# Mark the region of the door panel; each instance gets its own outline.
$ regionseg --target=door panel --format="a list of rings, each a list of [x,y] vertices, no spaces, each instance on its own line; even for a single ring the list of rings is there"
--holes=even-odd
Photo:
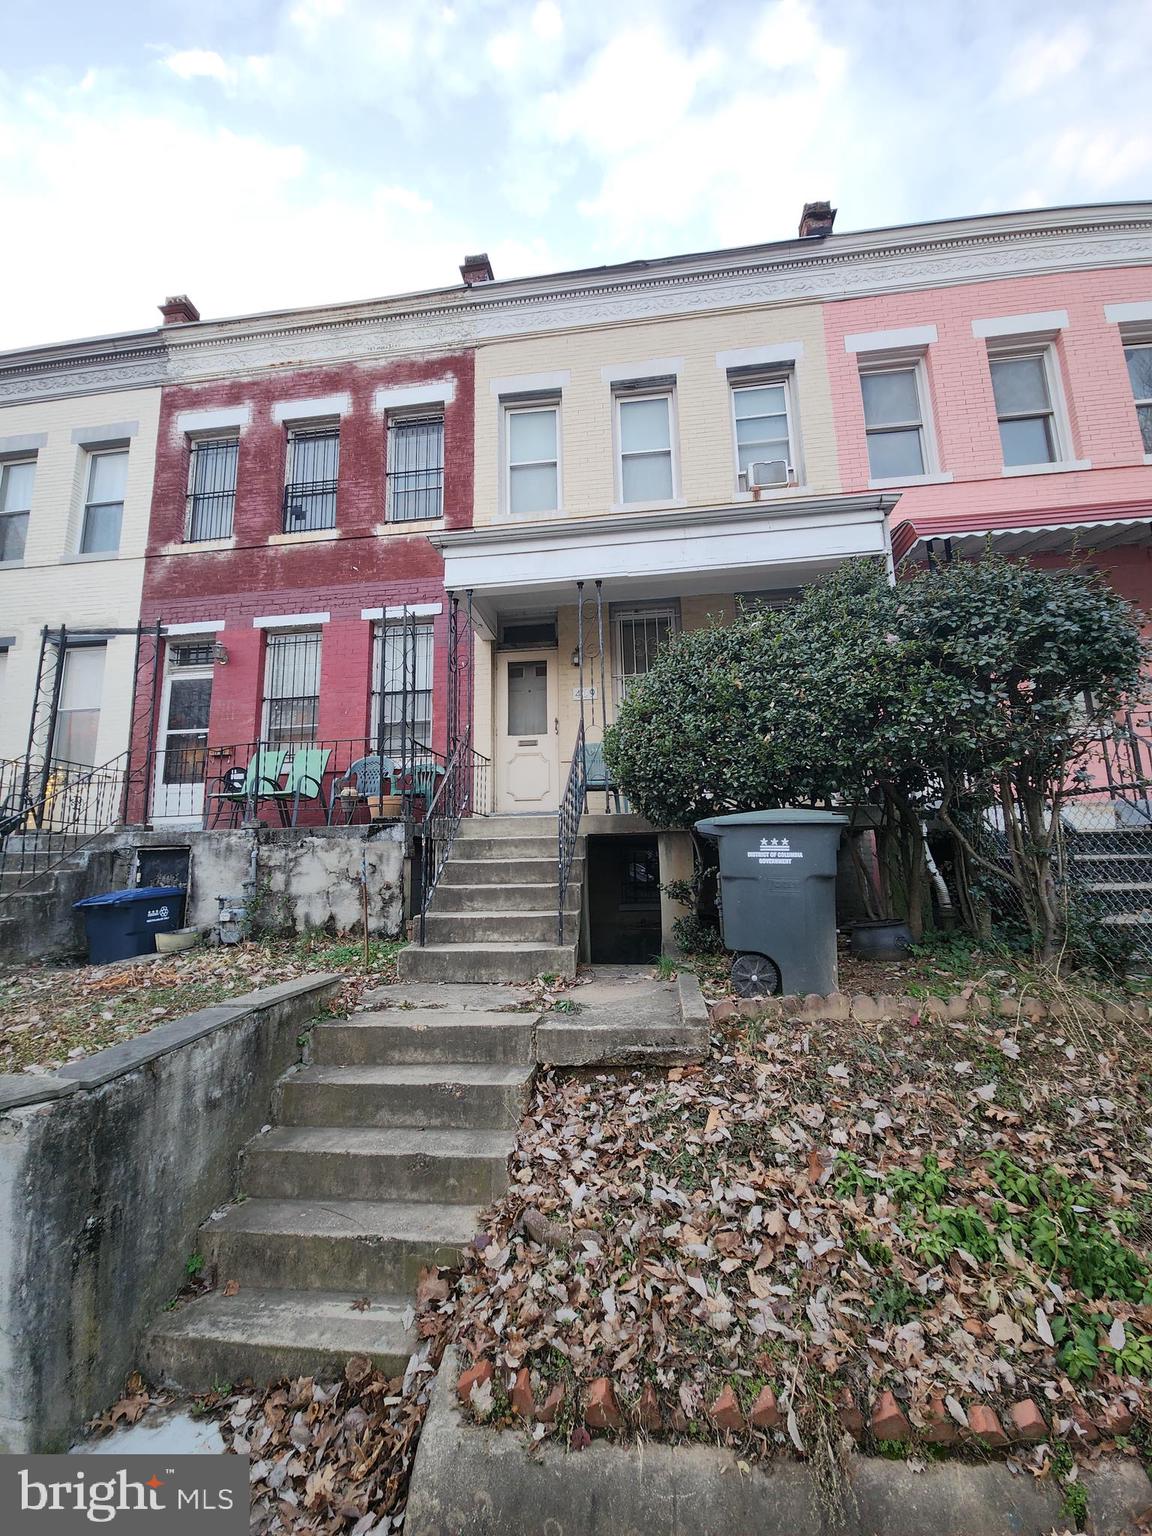
[[[182,671],[166,678],[161,715],[161,728],[155,773],[153,819],[169,821],[197,821],[203,813],[208,729],[212,684],[212,671]]]
[[[549,811],[558,807],[557,701],[557,653],[503,653],[497,656],[496,747],[498,809],[502,811]]]

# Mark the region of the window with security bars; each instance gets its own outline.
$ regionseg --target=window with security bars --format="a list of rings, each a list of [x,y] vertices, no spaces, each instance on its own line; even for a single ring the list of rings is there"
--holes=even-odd
[[[23,560],[36,466],[35,460],[8,461],[0,466],[0,562]]]
[[[373,742],[380,741],[384,753],[400,760],[415,751],[429,748],[431,743],[433,699],[433,630],[431,624],[411,624],[399,620],[375,626],[374,638],[372,717]]]
[[[673,608],[639,608],[617,610],[614,617],[616,646],[616,677],[618,701],[622,702],[627,696],[629,688],[649,671],[658,653],[678,627],[678,612]]]
[[[274,746],[288,747],[313,743],[316,733],[318,709],[321,639],[319,632],[270,633],[267,644],[264,673],[264,707],[263,738]]]
[[[398,522],[438,518],[443,514],[444,452],[444,422],[442,414],[391,419],[388,427],[387,520]]]
[[[230,537],[233,529],[239,439],[233,438],[195,440],[191,443],[188,499],[185,538],[190,542]]]
[[[291,430],[288,441],[288,466],[284,500],[284,531],[288,533],[335,528],[339,459],[339,430],[336,425],[322,428]]]
[[[1145,455],[1152,455],[1152,343],[1125,347],[1125,356],[1143,442],[1143,447]]]

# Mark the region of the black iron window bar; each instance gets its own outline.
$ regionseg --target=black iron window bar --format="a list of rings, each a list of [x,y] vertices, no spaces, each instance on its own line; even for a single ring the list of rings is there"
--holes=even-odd
[[[290,533],[334,528],[336,523],[336,499],[338,482],[339,434],[337,428],[293,432],[289,439],[289,475],[284,494],[284,531]]]
[[[387,513],[389,521],[407,521],[440,518],[443,508],[444,424],[441,416],[395,419],[388,428]]]
[[[186,515],[186,541],[191,542],[230,537],[233,531],[238,452],[238,440],[234,438],[195,441],[192,448]]]

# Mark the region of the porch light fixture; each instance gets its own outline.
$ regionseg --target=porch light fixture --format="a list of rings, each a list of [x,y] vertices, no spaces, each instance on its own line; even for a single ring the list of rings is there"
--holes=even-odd
[[[222,666],[227,664],[229,660],[229,654],[227,649],[220,641],[216,641],[213,646],[212,654],[214,663]]]

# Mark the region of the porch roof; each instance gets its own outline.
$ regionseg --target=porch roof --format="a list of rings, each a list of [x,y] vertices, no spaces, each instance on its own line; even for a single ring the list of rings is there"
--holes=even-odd
[[[429,536],[445,559],[445,588],[458,592],[471,591],[479,601],[509,599],[538,605],[573,600],[575,582],[601,580],[607,598],[701,594],[799,585],[848,557],[889,555],[887,516],[899,493],[873,493],[797,499],[528,522],[509,522]]]
[[[930,543],[947,541],[954,555],[977,554],[990,538],[998,553],[1012,555],[1065,552],[1088,548],[1099,550],[1125,545],[1147,543],[1152,532],[1152,502],[1104,504],[1092,507],[1067,507],[1038,513],[1033,509],[988,514],[970,513],[945,517],[937,515],[901,521],[892,533],[893,558],[924,556]]]

